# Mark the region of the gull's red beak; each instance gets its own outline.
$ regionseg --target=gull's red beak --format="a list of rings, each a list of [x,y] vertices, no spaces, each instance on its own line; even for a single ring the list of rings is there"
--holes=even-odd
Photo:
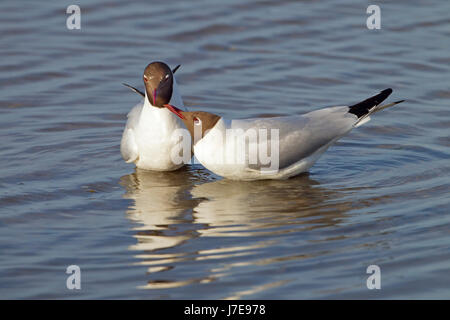
[[[185,119],[185,118],[182,113],[183,111],[180,109],[174,106],[169,104],[165,104],[164,107],[165,107],[178,116],[179,118],[184,119]]]

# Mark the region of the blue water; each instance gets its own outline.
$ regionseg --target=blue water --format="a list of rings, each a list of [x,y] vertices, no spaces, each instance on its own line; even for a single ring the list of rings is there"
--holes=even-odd
[[[450,66],[450,3],[442,1],[380,1],[381,30],[369,30],[366,25],[368,3],[349,1],[290,1],[164,2],[77,1],[81,9],[81,30],[66,29],[66,9],[70,2],[5,1],[0,3],[0,140],[0,298],[75,299],[353,299],[383,299],[450,298],[449,130]],[[406,99],[405,103],[379,114],[331,147],[308,173],[286,181],[232,182],[214,175],[197,164],[172,173],[152,173],[135,169],[120,158],[119,144],[127,113],[140,99],[120,83],[126,82],[143,89],[141,78],[144,67],[153,60],[164,60],[172,66],[182,64],[176,76],[186,105],[192,110],[206,110],[231,118],[302,113],[332,105],[352,104],[391,86],[394,90],[391,101]],[[81,270],[81,290],[66,289],[67,266],[78,265]],[[366,267],[375,264],[381,268],[381,290],[368,290]]]

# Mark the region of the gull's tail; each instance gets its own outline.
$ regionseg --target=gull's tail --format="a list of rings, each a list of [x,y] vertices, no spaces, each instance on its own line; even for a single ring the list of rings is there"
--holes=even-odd
[[[358,121],[356,122],[355,127],[357,127],[369,121],[370,119],[370,115],[377,112],[405,101],[406,100],[401,100],[381,106],[380,104],[391,94],[393,90],[389,88],[382,91],[378,94],[363,101],[349,107],[349,111],[347,112],[354,114],[358,117]]]

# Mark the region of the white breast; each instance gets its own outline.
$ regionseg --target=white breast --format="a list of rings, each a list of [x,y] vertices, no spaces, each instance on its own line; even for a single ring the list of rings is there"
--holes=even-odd
[[[227,153],[226,136],[226,130],[230,127],[230,122],[221,118],[211,130],[200,140],[194,145],[194,153],[199,162],[209,170],[221,176],[228,176],[233,172],[239,171],[243,169],[243,166],[235,163],[230,163],[227,159],[227,157],[233,154]]]
[[[138,168],[149,170],[166,171],[175,170],[183,166],[183,163],[174,163],[171,152],[176,147],[179,142],[176,135],[171,134],[176,130],[184,127],[183,123],[175,115],[165,108],[159,108],[152,106],[146,96],[144,101],[134,107],[128,115],[128,120],[122,137],[121,146],[121,153],[126,162],[131,163],[135,163]],[[174,81],[173,95],[170,103],[180,108],[184,108]]]

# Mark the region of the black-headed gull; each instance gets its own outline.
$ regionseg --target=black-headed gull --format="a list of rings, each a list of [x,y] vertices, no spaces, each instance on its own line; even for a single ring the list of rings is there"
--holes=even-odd
[[[145,94],[133,87],[126,85],[136,92],[144,96],[144,100],[133,108],[127,116],[128,118],[122,137],[120,149],[124,160],[128,163],[135,163],[136,167],[147,170],[166,171],[170,171],[175,170],[183,166],[183,163],[173,163],[171,153],[177,143],[177,139],[172,135],[172,132],[183,127],[183,123],[168,110],[163,106],[166,104],[171,104],[183,106],[182,100],[177,88],[176,82],[173,74],[178,69],[179,65],[172,71],[164,62],[152,62],[145,69],[143,76],[145,87]]]
[[[183,111],[171,105],[165,106],[181,118],[189,132],[194,144],[193,148],[195,156],[202,165],[214,173],[227,178],[239,180],[285,179],[307,171],[330,146],[353,129],[365,123],[370,120],[370,115],[381,110],[399,103],[404,100],[381,106],[380,104],[393,92],[390,88],[374,96],[352,106],[340,106],[330,107],[310,112],[305,114],[270,118],[260,118],[228,120],[211,113],[199,111],[189,112]]]

